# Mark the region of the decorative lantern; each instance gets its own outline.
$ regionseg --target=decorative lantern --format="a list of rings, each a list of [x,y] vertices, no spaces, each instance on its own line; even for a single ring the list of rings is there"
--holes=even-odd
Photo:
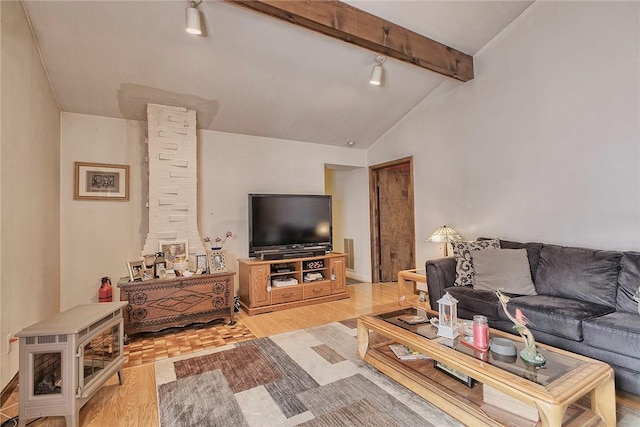
[[[439,318],[437,335],[451,339],[458,337],[458,329],[457,306],[458,301],[447,292],[442,298],[437,301],[439,308]]]

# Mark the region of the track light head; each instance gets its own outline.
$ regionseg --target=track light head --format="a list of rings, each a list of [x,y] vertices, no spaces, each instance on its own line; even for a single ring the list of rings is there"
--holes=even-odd
[[[191,2],[191,6],[186,9],[186,31],[191,34],[198,35],[202,35],[201,22],[201,17],[200,12],[197,7],[201,2],[201,0],[199,2],[193,1]]]
[[[382,72],[383,71],[381,66],[376,64],[373,68],[371,76],[369,83],[377,86],[381,84]]]
[[[375,60],[378,63],[373,67],[370,80],[370,84],[377,86],[381,85],[383,69],[382,64],[388,59],[384,56],[377,56]]]

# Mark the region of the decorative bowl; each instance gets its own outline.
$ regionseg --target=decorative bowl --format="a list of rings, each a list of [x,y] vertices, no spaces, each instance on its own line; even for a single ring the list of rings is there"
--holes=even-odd
[[[517,349],[515,345],[511,340],[504,338],[492,338],[490,346],[491,351],[500,355],[509,356],[513,356],[517,354]]]

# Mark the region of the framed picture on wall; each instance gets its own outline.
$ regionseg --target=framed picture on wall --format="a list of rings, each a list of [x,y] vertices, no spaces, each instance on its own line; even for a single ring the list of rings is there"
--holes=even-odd
[[[125,201],[129,200],[129,165],[121,165],[94,163],[75,162],[74,187],[74,199],[79,200],[110,200]]]

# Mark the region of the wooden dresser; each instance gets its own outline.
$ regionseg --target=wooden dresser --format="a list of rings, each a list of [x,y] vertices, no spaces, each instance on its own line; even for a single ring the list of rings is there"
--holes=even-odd
[[[189,277],[179,277],[163,280],[157,279],[139,282],[132,282],[118,285],[120,289],[120,300],[128,302],[124,314],[124,331],[128,335],[144,332],[155,332],[167,328],[184,326],[195,323],[204,323],[221,318],[229,317],[230,323],[234,324],[234,272],[223,272],[213,274],[197,275]]]

